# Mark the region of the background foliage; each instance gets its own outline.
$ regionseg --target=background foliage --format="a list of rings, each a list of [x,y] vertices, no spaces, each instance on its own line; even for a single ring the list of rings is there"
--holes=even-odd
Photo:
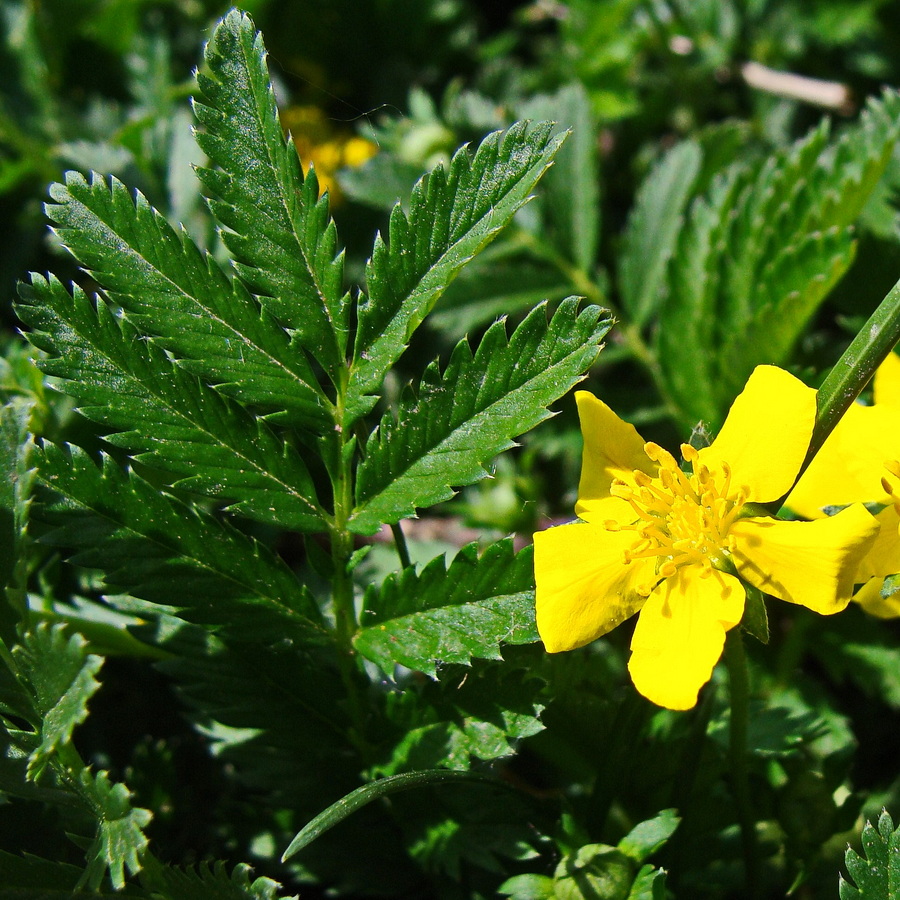
[[[815,386],[893,282],[899,269],[900,7],[885,0],[803,2],[628,0],[477,4],[460,0],[240,3],[255,25],[216,2],[0,0],[0,167],[2,315],[0,377],[0,571],[6,591],[0,609],[0,897],[95,896],[272,898],[288,896],[705,898],[749,896],[731,802],[727,711],[720,672],[689,715],[656,710],[635,694],[626,677],[627,628],[578,653],[547,657],[534,632],[530,532],[571,517],[581,449],[569,389],[580,379],[648,437],[673,446],[702,421],[713,433],[753,365],[775,361]],[[765,896],[864,897],[892,889],[898,808],[898,627],[851,609],[832,620],[772,605],[769,644],[750,642],[754,698],[749,737]],[[798,99],[748,63],[814,78],[831,93]],[[329,828],[303,847],[294,837],[324,809]]]

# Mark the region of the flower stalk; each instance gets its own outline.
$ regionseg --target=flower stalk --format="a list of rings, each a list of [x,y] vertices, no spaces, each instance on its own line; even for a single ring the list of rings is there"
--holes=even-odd
[[[802,474],[841,418],[869,381],[878,367],[900,339],[900,280],[889,292],[828,374],[818,391],[816,420],[807,455],[799,473]]]

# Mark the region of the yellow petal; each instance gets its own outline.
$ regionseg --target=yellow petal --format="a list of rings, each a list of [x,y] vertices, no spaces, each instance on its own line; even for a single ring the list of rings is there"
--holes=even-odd
[[[858,584],[875,576],[882,580],[886,576],[900,573],[900,517],[895,507],[892,505],[885,508],[875,517],[880,526],[879,533],[858,568],[855,579]]]
[[[736,577],[715,570],[704,578],[700,567],[686,566],[662,582],[652,593],[641,611],[631,644],[632,654],[629,663],[630,674],[637,690],[654,703],[671,709],[684,710],[694,706],[700,689],[708,680],[722,652],[726,631],[738,623],[743,613],[745,590]]]
[[[810,518],[822,517],[822,508],[829,506],[843,506],[858,502],[887,503],[889,498],[881,484],[885,460],[896,458],[900,444],[900,407],[880,406],[865,407],[860,404],[853,404],[839,422],[789,496],[786,503],[795,513]]]
[[[601,525],[578,523],[551,528],[534,535],[535,552],[536,610],[538,631],[549,653],[570,650],[588,643],[606,633],[639,610],[646,599],[636,591],[638,587],[654,580],[654,564],[652,560],[637,560],[629,564],[624,563],[624,553],[635,541],[634,532],[609,532]]]
[[[606,404],[588,392],[578,391],[576,396],[584,444],[576,514],[580,516],[591,507],[591,502],[609,497],[611,482],[617,478],[633,485],[632,473],[636,468],[654,476],[658,468],[644,453],[644,441],[633,426],[619,418]]]
[[[700,461],[711,470],[720,469],[723,461],[731,467],[734,485],[748,488],[750,501],[764,503],[777,499],[789,490],[806,455],[816,415],[816,392],[785,371],[773,366],[758,366],[751,375],[743,391],[736,399],[720,432],[710,447],[700,450]]]
[[[886,619],[900,617],[900,592],[894,593],[887,597],[882,596],[881,590],[884,583],[883,579],[879,577],[873,577],[852,597],[853,601],[858,603],[868,613],[876,617]]]
[[[832,614],[845,608],[850,598],[858,566],[873,542],[879,527],[877,521],[860,505],[853,505],[831,517],[810,522],[783,521],[767,518],[744,518],[731,527],[733,559],[740,577],[758,588],[783,600],[805,606],[820,614]]]
[[[900,357],[895,352],[891,352],[877,369],[874,378],[874,404],[879,405],[886,405],[900,408]]]

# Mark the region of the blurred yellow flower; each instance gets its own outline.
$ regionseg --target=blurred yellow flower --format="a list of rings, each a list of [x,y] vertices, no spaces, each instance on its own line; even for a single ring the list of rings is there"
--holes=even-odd
[[[883,618],[900,616],[900,594],[884,588],[884,577],[900,573],[900,499],[897,482],[900,472],[896,457],[900,451],[900,356],[891,352],[875,373],[873,386],[873,405],[853,404],[844,415],[788,498],[787,506],[798,514],[812,519],[824,517],[827,509],[857,502],[876,504],[886,507],[876,516],[881,526],[878,538],[862,562],[854,580],[864,585],[852,598],[871,614]]]
[[[290,132],[305,172],[312,164],[318,180],[320,195],[328,191],[332,205],[337,205],[343,200],[336,179],[337,172],[344,167],[359,167],[378,152],[374,143],[345,130],[337,129],[320,108],[313,106],[293,106],[281,112],[282,125]]]
[[[778,499],[791,487],[806,453],[816,413],[816,393],[785,371],[767,365],[755,369],[712,445],[699,450],[682,444],[682,454],[692,472],[683,471],[673,456],[656,444],[646,442],[604,403],[585,391],[576,394],[585,445],[576,511],[582,521],[549,529],[535,535],[537,627],[548,651],[557,652],[588,644],[639,611],[628,669],[636,688],[651,701],[674,710],[691,708],[721,654],[726,632],[741,621],[746,593],[741,580],[779,598],[827,615],[842,610],[850,599],[854,573],[879,530],[876,521],[861,505],[851,506],[835,516],[813,522],[784,522],[758,513],[753,505]]]

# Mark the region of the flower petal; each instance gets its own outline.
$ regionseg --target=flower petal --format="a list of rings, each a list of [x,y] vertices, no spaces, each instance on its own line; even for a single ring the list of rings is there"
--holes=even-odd
[[[632,474],[636,468],[654,476],[658,467],[648,457],[644,451],[644,441],[633,426],[621,419],[604,403],[587,391],[577,391],[576,396],[584,444],[576,514],[580,516],[589,509],[592,501],[610,497],[609,489],[613,479],[620,479],[629,484],[634,484]]]
[[[891,505],[884,509],[875,517],[880,526],[879,533],[857,569],[856,582],[859,583],[873,577],[883,578],[887,576],[900,573],[900,516],[895,506]]]
[[[795,513],[810,518],[821,517],[823,508],[829,506],[841,506],[859,502],[887,503],[889,499],[881,484],[885,461],[894,458],[900,445],[900,409],[887,406],[864,406],[854,403],[846,412],[789,495],[786,503]]]
[[[882,595],[883,579],[879,577],[873,577],[852,597],[853,601],[858,603],[869,614],[879,618],[886,619],[900,617],[900,591],[891,594],[886,597]]]
[[[655,567],[652,560],[637,560],[629,564],[624,563],[624,551],[634,544],[634,532],[609,532],[601,525],[577,523],[548,529],[534,535],[535,552],[536,610],[538,631],[549,653],[570,650],[588,643],[606,633],[639,610],[646,599],[636,589],[653,581]]]
[[[820,614],[832,614],[845,608],[850,598],[858,566],[873,543],[879,527],[877,521],[860,505],[853,505],[831,517],[810,522],[782,521],[769,518],[744,518],[735,523],[731,529],[733,559],[740,577],[756,587],[785,601],[803,605]]]
[[[744,609],[745,591],[737,577],[715,570],[704,578],[701,567],[685,566],[662,582],[651,594],[641,611],[631,644],[632,654],[628,667],[637,690],[654,703],[671,709],[684,710],[695,706],[700,688],[708,681],[722,652],[726,632],[740,621]]]
[[[710,447],[699,450],[700,461],[711,470],[720,469],[723,461],[731,467],[735,485],[749,488],[749,501],[763,503],[777,499],[790,489],[807,452],[816,414],[816,392],[782,369],[772,366],[758,366],[751,375],[743,391],[735,400],[720,432]]]
[[[883,361],[876,371],[873,385],[874,401],[875,405],[885,405],[895,407],[900,407],[900,357],[895,352],[891,352]]]

